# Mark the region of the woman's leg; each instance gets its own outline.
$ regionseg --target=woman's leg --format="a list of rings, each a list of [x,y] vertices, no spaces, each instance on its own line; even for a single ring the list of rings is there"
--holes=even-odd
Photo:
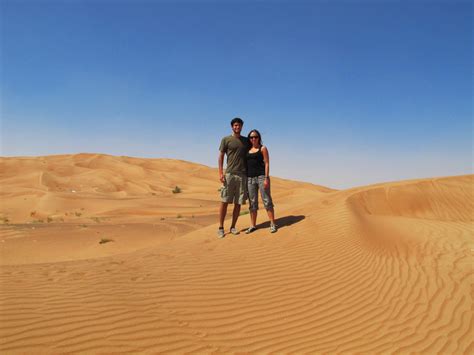
[[[255,227],[256,226],[257,216],[257,210],[253,211],[250,211],[251,221],[251,226]]]
[[[274,209],[272,208],[270,209],[268,209],[267,212],[269,219],[273,225],[274,223],[275,225]]]
[[[257,216],[258,204],[258,183],[256,179],[257,178],[248,178],[248,186],[249,202],[249,206],[251,221],[251,227],[255,227],[256,225]]]
[[[264,187],[264,180],[265,180],[263,176],[262,176],[260,177],[259,178],[259,186],[260,192],[264,206],[267,211],[268,216],[271,223],[273,226],[275,223],[274,208],[271,196],[270,189],[270,184],[266,190]]]

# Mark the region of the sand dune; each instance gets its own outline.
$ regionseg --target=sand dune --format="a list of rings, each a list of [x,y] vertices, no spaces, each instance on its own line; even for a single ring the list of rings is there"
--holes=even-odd
[[[274,178],[272,186],[280,229],[275,235],[269,233],[263,214],[259,230],[250,235],[228,236],[222,240],[215,238],[219,187],[216,170],[192,163],[162,159],[142,159],[91,154],[29,158],[0,158],[1,214],[4,223],[1,227],[0,351],[4,353],[119,352],[148,352],[355,353],[421,353],[466,354],[474,352],[473,327],[474,175],[393,182],[338,191],[319,186]],[[238,226],[242,229],[248,225],[248,215],[243,215]],[[171,193],[175,185],[183,189],[180,194]],[[98,244],[103,237],[115,241]]]

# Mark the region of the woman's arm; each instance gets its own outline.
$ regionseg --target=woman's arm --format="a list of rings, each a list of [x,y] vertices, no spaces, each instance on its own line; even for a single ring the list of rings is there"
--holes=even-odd
[[[269,176],[270,162],[268,149],[264,146],[261,149],[264,160],[265,166],[265,176],[264,187],[266,190],[269,186],[270,180],[269,181]]]

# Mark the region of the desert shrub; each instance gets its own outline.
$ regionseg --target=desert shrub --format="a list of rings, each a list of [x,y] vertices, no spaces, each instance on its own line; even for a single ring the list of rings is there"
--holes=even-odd
[[[178,186],[177,186],[171,191],[175,194],[183,192],[182,191],[182,189]]]
[[[249,214],[249,210],[243,210],[245,211],[241,211],[239,215],[240,215],[240,216]]]
[[[53,218],[49,216],[47,218],[47,223],[49,223],[53,222]]]
[[[99,241],[99,244],[103,244],[106,243],[115,241],[113,239],[103,238]]]

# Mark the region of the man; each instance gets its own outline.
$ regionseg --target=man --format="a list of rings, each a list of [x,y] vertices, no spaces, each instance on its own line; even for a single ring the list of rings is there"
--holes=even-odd
[[[220,223],[218,231],[218,237],[222,239],[225,235],[224,228],[224,222],[227,211],[228,204],[233,202],[234,206],[230,233],[236,235],[240,233],[235,227],[240,213],[241,205],[245,203],[247,196],[246,156],[250,145],[249,140],[245,137],[241,136],[241,131],[244,123],[241,118],[236,117],[231,121],[232,135],[224,137],[221,141],[218,160],[219,178],[223,186],[221,190]],[[223,169],[224,155],[227,155],[227,163],[225,175]]]

